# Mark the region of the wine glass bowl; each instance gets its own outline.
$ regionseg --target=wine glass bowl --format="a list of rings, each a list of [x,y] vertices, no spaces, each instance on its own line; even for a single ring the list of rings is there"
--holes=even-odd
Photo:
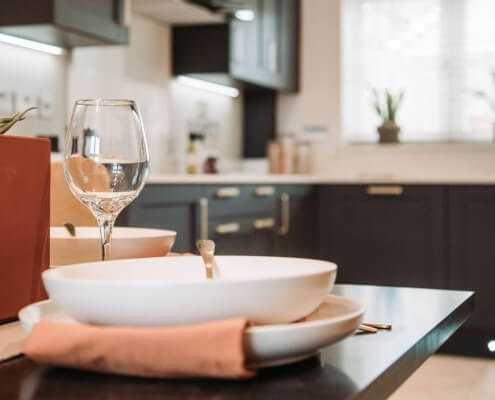
[[[77,100],[74,106],[66,135],[63,160],[64,164],[64,175],[71,192],[92,211],[100,227],[102,239],[102,259],[109,259],[111,231],[116,218],[123,209],[135,199],[143,187],[149,171],[149,154],[141,116],[135,102],[128,100],[93,99],[91,100]]]

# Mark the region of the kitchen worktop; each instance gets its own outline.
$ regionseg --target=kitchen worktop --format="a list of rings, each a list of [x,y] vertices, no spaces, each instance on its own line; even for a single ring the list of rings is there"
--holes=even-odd
[[[146,184],[263,184],[377,184],[407,184],[430,185],[495,185],[495,173],[456,172],[448,173],[438,173],[432,171],[427,174],[383,173],[349,173],[309,174],[265,174],[243,173],[213,174],[198,174],[194,175],[180,174],[150,174]]]
[[[124,397],[128,399],[175,399],[184,398],[207,399],[307,399],[385,399],[394,391],[463,324],[473,310],[473,292],[355,285],[336,285],[333,293],[357,300],[366,307],[365,320],[369,322],[390,322],[393,326],[392,331],[380,331],[376,334],[356,334],[323,350],[321,354],[305,361],[286,366],[261,369],[255,378],[241,381],[180,379],[147,379],[107,375],[57,368],[40,367],[24,357],[17,358],[0,364],[0,398],[10,399],[27,398],[35,400],[80,399],[103,399]]]
[[[320,183],[321,178],[317,175],[275,174],[236,173],[229,173],[225,174],[198,174],[194,175],[180,174],[151,174],[147,180],[147,184],[265,184],[312,184]]]

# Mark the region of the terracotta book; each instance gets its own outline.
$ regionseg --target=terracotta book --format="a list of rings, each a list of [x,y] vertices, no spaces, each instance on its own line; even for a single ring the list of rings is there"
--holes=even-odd
[[[50,176],[50,141],[46,139],[0,135],[0,322],[16,318],[18,310],[28,304],[46,297],[41,280],[41,272],[49,266]]]

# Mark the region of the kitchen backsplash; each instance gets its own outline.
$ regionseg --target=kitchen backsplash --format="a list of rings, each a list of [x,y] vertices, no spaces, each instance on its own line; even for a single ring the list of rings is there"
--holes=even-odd
[[[9,115],[17,110],[21,110],[34,105],[43,106],[42,112],[33,112],[29,113],[26,120],[10,129],[9,134],[19,134],[31,136],[40,135],[58,135],[63,132],[66,122],[66,90],[67,56],[56,56],[6,44],[0,43],[1,60],[0,65],[0,115]]]
[[[140,107],[149,141],[153,172],[175,172],[184,168],[188,132],[190,121],[196,118],[198,107],[202,107],[216,128],[211,141],[217,148],[219,157],[227,160],[239,158],[241,154],[241,117],[242,109],[241,98],[232,98],[179,85],[171,74],[170,27],[135,14],[132,19],[130,46],[120,46],[75,48],[72,52],[62,56],[54,56],[1,43],[2,59],[0,66],[0,112],[7,115],[10,110],[2,110],[2,94],[9,96],[13,93],[21,97],[31,96],[33,103],[44,99],[52,104],[52,115],[36,116],[18,125],[11,133],[27,135],[58,135],[62,142],[74,99],[101,97],[135,99]]]
[[[75,99],[87,97],[132,98],[136,100],[141,110],[149,142],[153,172],[175,172],[184,170],[189,121],[196,117],[199,103],[203,106],[209,119],[216,123],[220,158],[235,158],[240,156],[241,116],[241,100],[211,93],[192,88],[180,86],[171,74],[170,28],[166,25],[160,24],[138,15],[134,15],[131,28],[130,46],[78,48],[72,52],[72,59],[68,66],[68,104],[72,104]]]

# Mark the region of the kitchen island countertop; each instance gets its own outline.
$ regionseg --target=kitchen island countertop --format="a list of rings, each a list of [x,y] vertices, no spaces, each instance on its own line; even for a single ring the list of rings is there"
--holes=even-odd
[[[395,390],[466,321],[474,308],[473,293],[469,292],[408,288],[368,286],[364,285],[336,285],[334,293],[360,301],[366,308],[364,319],[368,322],[390,322],[393,326],[392,331],[380,331],[376,334],[356,334],[323,350],[320,355],[291,365],[262,369],[255,378],[241,381],[181,379],[147,379],[107,375],[57,368],[40,367],[23,356],[0,364],[0,399],[13,399],[28,398],[34,400],[127,398],[125,399],[176,399],[183,398],[206,399],[308,399],[385,399]]]

